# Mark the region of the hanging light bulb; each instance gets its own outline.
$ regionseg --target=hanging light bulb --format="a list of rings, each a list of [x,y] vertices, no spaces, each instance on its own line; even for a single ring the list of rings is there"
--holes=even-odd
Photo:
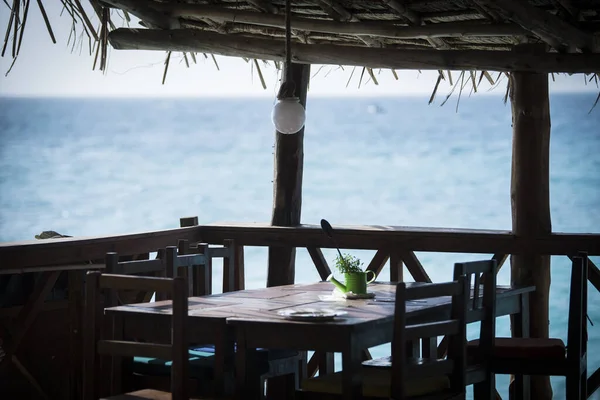
[[[305,108],[299,103],[299,98],[295,96],[295,84],[292,77],[291,68],[291,0],[286,0],[286,12],[285,17],[286,31],[285,52],[286,56],[284,76],[277,98],[278,100],[274,107],[271,115],[273,123],[277,131],[286,134],[294,134],[300,131],[304,127],[305,121]]]
[[[277,131],[286,134],[294,134],[300,131],[303,127],[305,123],[305,108],[299,103],[299,99],[296,97],[290,97],[288,98],[282,98],[278,100],[273,109],[272,114],[272,121]]]

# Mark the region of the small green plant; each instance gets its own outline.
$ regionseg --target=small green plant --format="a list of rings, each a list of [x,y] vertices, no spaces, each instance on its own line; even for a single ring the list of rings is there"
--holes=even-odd
[[[340,273],[344,274],[347,273],[352,273],[363,272],[361,267],[363,264],[360,259],[352,255],[348,254],[344,254],[342,259],[338,253],[335,260],[336,264],[336,267]]]

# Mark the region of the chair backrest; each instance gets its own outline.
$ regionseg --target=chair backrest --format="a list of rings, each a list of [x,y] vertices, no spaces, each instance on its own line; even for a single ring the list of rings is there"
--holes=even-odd
[[[391,397],[395,399],[402,399],[406,397],[404,391],[407,379],[416,379],[435,376],[448,376],[450,380],[450,389],[457,394],[465,392],[466,382],[466,332],[467,300],[469,296],[469,287],[463,275],[455,281],[443,283],[416,285],[408,287],[404,282],[398,283],[396,290],[394,332],[392,344],[392,383]],[[435,321],[423,324],[407,325],[406,310],[407,302],[414,300],[422,300],[447,296],[452,296],[450,318],[441,313]],[[448,355],[446,359],[430,360],[425,363],[413,363],[407,356],[407,346],[411,341],[438,336],[447,336],[449,344]]]
[[[583,252],[579,252],[577,256],[572,258],[572,264],[570,293],[568,327],[567,350],[567,362],[574,368],[581,369],[581,359],[586,357],[587,349],[587,303],[588,269],[588,260],[587,253]]]
[[[233,240],[224,240],[223,246],[214,246],[203,243],[190,244],[187,240],[178,240],[178,255],[202,254],[205,258],[203,265],[194,266],[189,269],[189,278],[193,296],[200,296],[212,294],[213,258],[223,258],[223,275],[222,292],[224,293],[243,289],[244,271],[236,270],[236,247]]]
[[[461,276],[465,276],[468,286],[473,288],[473,295],[468,302],[467,322],[471,322],[480,321],[479,348],[476,353],[479,359],[474,361],[481,363],[491,359],[492,352],[495,345],[496,329],[496,302],[497,280],[497,261],[493,259],[487,260],[458,263],[454,264],[454,280]]]
[[[98,388],[95,381],[99,374],[99,355],[128,357],[139,356],[172,360],[171,377],[172,400],[188,400],[188,345],[187,330],[188,300],[186,290],[186,279],[180,276],[175,278],[149,277],[140,277],[127,275],[105,274],[95,271],[89,271],[86,276],[84,339],[83,357],[84,361],[84,400],[97,400]],[[149,291],[171,294],[173,298],[172,309],[173,314],[171,326],[171,344],[144,343],[121,340],[106,340],[97,338],[98,332],[103,332],[104,313],[97,308],[100,303],[103,289],[114,290],[132,290]]]
[[[119,261],[121,257],[115,252],[110,252],[106,254],[105,261],[105,272],[109,274],[128,275],[137,275],[163,277],[167,276],[166,271],[166,263],[164,257],[164,250],[159,250],[157,259],[151,259],[124,261]],[[130,292],[119,292],[116,290],[108,290],[105,305],[108,307],[123,304],[149,302],[155,293],[146,291]]]

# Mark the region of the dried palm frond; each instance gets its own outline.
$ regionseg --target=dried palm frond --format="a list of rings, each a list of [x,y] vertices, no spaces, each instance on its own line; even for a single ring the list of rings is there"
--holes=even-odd
[[[342,26],[349,17],[358,29],[379,27],[368,34],[353,34],[347,31],[335,33],[336,26],[324,30],[300,29],[295,27],[293,33],[295,40],[305,45],[318,44],[348,45],[352,46],[363,45],[402,49],[421,49],[432,48],[476,51],[481,50],[507,50],[517,43],[516,39],[529,34],[523,32],[477,36],[471,35],[451,36],[433,40],[427,36],[402,37],[389,34],[389,29],[415,27],[410,24],[398,22],[398,15],[393,9],[378,2],[344,2],[343,6],[329,7],[327,12],[322,8],[293,5],[293,16],[303,18],[305,25],[310,18],[317,24],[328,20]],[[120,20],[122,25],[139,24],[145,27],[172,29],[171,21],[167,25],[155,24],[153,18],[159,20],[170,14],[166,9],[188,3],[201,7],[197,2],[181,0],[177,2],[128,0],[59,0],[63,17],[69,21],[70,27],[67,43],[71,51],[82,50],[86,41],[93,60],[93,68],[106,73],[109,56],[109,33],[117,28],[113,19]],[[263,16],[257,16],[255,2],[214,1],[212,12],[219,11],[222,19],[178,17],[175,25],[184,29],[197,29],[216,32],[226,35],[244,35],[281,40],[285,31],[272,23],[271,16],[276,16],[281,10],[278,2],[270,1],[258,2],[267,8],[261,9]],[[467,6],[458,0],[450,0],[446,2],[411,2],[407,7],[410,22],[423,22],[419,29],[437,23],[455,24],[465,27],[482,26],[481,19],[501,22],[510,22],[510,17],[499,15],[492,16],[487,8]],[[28,25],[29,13],[38,10],[42,17],[45,28],[53,43],[57,42],[51,19],[44,5],[56,0],[2,0],[9,10],[4,38],[0,55],[11,54],[12,62],[6,74],[11,71],[21,50],[25,29]],[[453,79],[452,72],[440,70],[428,102],[433,103],[444,80],[449,83],[451,90],[441,105],[445,104],[459,86],[457,108],[464,89],[469,85],[472,93],[481,92],[486,79],[490,86],[488,91],[497,88],[507,73],[500,73],[495,80],[488,71],[469,70],[460,72],[459,79]],[[241,12],[255,12],[252,18],[267,18],[270,22],[266,25],[244,21],[228,20],[226,16],[232,13],[231,3]],[[381,82],[372,68],[363,67],[358,82],[359,88],[371,81],[378,86]],[[244,58],[250,65],[252,77],[255,68],[263,88],[268,89],[258,59]],[[168,51],[161,83],[165,83],[171,57],[176,55]],[[181,53],[181,61],[190,66],[188,55],[196,65],[195,52]],[[594,82],[598,85],[598,72],[584,76],[585,84]],[[202,53],[208,59],[209,55],[218,71],[220,67],[214,54]],[[357,67],[353,67],[346,85],[350,85]],[[325,77],[334,71],[345,68],[339,67],[327,69]],[[492,29],[506,29],[510,24],[499,24]],[[399,80],[397,71],[390,69],[394,79]],[[590,112],[600,103],[599,94]],[[590,6],[596,14],[600,13],[600,7]],[[271,66],[271,61],[261,60],[267,68]],[[280,70],[280,62],[273,61],[273,65]],[[509,85],[503,100],[508,101]],[[594,40],[598,40],[598,32],[592,32]],[[319,67],[313,77],[319,74],[323,67]],[[540,40],[534,35],[532,43]],[[548,2],[547,8],[556,2]],[[369,76],[365,81],[365,71]],[[554,72],[550,77],[555,80]]]

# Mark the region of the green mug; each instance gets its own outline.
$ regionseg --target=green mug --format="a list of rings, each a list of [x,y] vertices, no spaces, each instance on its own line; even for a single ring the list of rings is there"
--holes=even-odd
[[[367,294],[367,284],[368,284],[376,280],[376,275],[374,271],[369,270],[365,272],[344,273],[346,292],[351,292],[358,295]],[[370,279],[367,278],[370,272],[374,276]]]

